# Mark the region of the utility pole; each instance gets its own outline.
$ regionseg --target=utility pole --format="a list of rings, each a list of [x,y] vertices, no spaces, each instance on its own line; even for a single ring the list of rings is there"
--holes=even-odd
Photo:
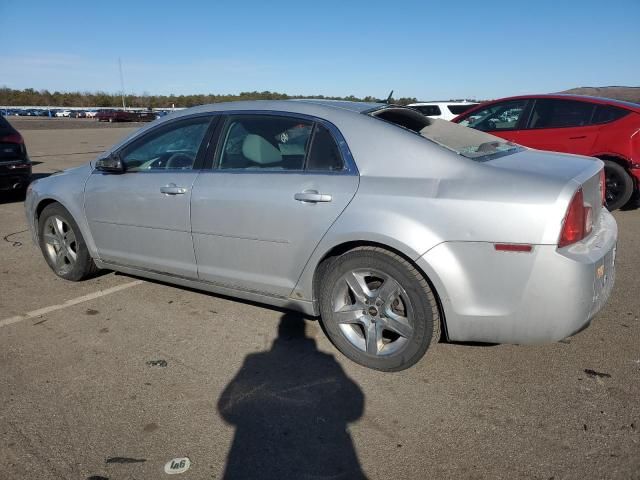
[[[123,110],[126,110],[125,99],[125,93],[123,75],[121,58],[119,56],[118,63],[119,61],[120,84],[121,82],[121,94]]]

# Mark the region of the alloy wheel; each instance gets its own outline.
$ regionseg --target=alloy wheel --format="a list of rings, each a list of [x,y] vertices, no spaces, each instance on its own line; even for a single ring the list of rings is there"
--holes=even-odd
[[[345,273],[339,280],[333,290],[333,317],[345,338],[358,349],[371,355],[382,356],[394,354],[403,348],[414,333],[414,317],[413,308],[406,292],[397,280],[385,272],[371,269],[357,269]]]
[[[78,247],[75,233],[68,223],[59,216],[55,215],[50,217],[45,221],[43,233],[43,239],[45,246],[46,253],[58,274],[63,275],[71,271],[75,264],[78,254]]]

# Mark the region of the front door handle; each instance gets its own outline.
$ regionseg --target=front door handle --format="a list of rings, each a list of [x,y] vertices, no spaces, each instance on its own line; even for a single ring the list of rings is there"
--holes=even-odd
[[[577,136],[569,137],[569,139],[583,139],[587,137],[586,135],[581,135],[583,136]]]
[[[310,203],[327,202],[332,202],[332,196],[327,194],[321,194],[314,190],[305,190],[305,191],[294,194],[294,199],[298,201]]]
[[[160,192],[167,195],[181,195],[186,193],[187,189],[183,187],[180,187],[173,183],[171,183],[167,185],[160,188]]]

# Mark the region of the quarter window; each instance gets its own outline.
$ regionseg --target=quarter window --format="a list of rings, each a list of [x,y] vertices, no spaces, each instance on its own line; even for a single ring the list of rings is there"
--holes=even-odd
[[[590,124],[595,105],[592,103],[570,100],[546,99],[537,99],[530,117],[529,128],[556,128],[585,126]]]
[[[244,115],[230,116],[222,137],[223,141],[218,164],[218,169],[299,170],[303,169],[313,126],[312,122],[293,118],[272,116]]]
[[[314,133],[312,143],[307,162],[306,170],[315,171],[339,171],[344,169],[344,164],[338,146],[328,129],[322,125],[318,124]]]
[[[210,122],[210,118],[199,118],[180,122],[171,128],[163,128],[157,133],[147,135],[127,149],[121,157],[127,172],[133,172],[177,170],[188,170],[193,168],[199,150]]]
[[[461,125],[484,131],[492,131],[511,130],[516,129],[527,104],[527,100],[514,100],[491,105],[486,108],[474,112],[458,123]]]
[[[593,122],[591,123],[598,124],[602,124],[612,122],[621,118],[625,116],[631,112],[627,110],[622,108],[607,105],[598,105],[595,112]]]

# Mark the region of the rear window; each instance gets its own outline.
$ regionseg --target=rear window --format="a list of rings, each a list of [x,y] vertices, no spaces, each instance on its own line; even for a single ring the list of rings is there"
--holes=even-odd
[[[10,125],[6,119],[1,115],[0,116],[0,128],[4,129],[6,128],[10,128]]]
[[[521,147],[513,143],[487,133],[441,119],[426,118],[419,115],[407,108],[385,108],[369,114],[373,116],[414,132],[426,139],[460,155],[473,160],[482,161],[520,151]]]
[[[602,124],[612,122],[621,118],[629,114],[631,112],[625,109],[608,105],[597,105],[592,124]]]
[[[448,105],[447,107],[451,113],[455,115],[459,115],[465,112],[471,108],[472,107],[476,105],[477,104],[473,104],[461,105],[456,104],[454,105]]]
[[[441,111],[439,106],[435,105],[419,105],[410,107],[416,110],[417,110],[426,116],[437,116],[441,115]]]

